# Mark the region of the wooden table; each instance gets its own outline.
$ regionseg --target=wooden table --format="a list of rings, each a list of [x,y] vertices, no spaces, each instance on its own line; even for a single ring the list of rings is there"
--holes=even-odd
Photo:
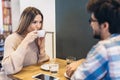
[[[50,75],[51,73],[49,71],[45,71],[41,69],[40,68],[40,64],[36,65],[34,65],[25,67],[18,73],[14,75],[14,76],[23,80],[35,80],[31,78],[33,77],[31,76],[38,74],[38,73],[42,73]],[[66,61],[62,59],[57,59],[59,58],[55,59],[57,63],[58,61],[59,65],[59,68],[60,66],[59,71],[56,76],[59,78],[61,79],[59,80],[68,80],[64,77],[64,73],[66,69]],[[48,63],[50,62],[45,62]]]

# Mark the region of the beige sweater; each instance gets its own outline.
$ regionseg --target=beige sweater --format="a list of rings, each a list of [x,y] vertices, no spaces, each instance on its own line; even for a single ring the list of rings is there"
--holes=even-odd
[[[38,50],[38,48],[35,42],[35,41],[31,43],[29,43],[29,41],[24,39],[24,38],[16,33],[14,33],[10,35],[6,38],[5,42],[4,51],[4,57],[2,61],[2,65],[4,70],[5,70],[5,73],[9,74],[13,74],[18,72],[25,66],[34,64],[48,60],[50,58],[46,55],[45,50],[45,41],[44,39],[41,43],[40,50]]]

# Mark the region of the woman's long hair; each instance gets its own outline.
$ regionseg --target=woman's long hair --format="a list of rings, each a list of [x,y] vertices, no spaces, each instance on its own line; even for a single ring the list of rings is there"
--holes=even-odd
[[[18,28],[16,31],[19,35],[24,35],[27,31],[27,29],[33,20],[34,20],[35,16],[39,14],[40,16],[41,14],[42,20],[42,27],[43,25],[43,13],[42,15],[41,11],[34,7],[28,7],[22,12],[19,23]]]

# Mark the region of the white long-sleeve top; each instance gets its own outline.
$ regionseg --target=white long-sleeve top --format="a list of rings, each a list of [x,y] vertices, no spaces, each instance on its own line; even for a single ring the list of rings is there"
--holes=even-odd
[[[35,41],[31,43],[28,42],[30,41],[25,40],[22,36],[16,33],[14,33],[10,35],[6,38],[4,48],[4,56],[2,62],[2,66],[5,71],[6,74],[13,74],[18,72],[25,66],[34,64],[42,62],[48,60],[49,58],[45,52],[45,42],[44,38],[43,41],[41,41],[40,51],[39,49],[35,42]]]

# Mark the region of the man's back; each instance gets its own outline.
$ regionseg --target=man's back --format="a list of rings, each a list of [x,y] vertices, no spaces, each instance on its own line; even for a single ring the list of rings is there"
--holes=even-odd
[[[118,65],[120,61],[120,35],[114,34],[112,35],[111,36],[111,37],[105,40],[102,40],[100,41],[94,46],[93,47],[89,52],[87,56],[86,61],[84,63],[80,65],[73,75],[71,79],[74,80],[101,80],[101,79],[108,80],[116,80],[120,79],[120,66]]]

